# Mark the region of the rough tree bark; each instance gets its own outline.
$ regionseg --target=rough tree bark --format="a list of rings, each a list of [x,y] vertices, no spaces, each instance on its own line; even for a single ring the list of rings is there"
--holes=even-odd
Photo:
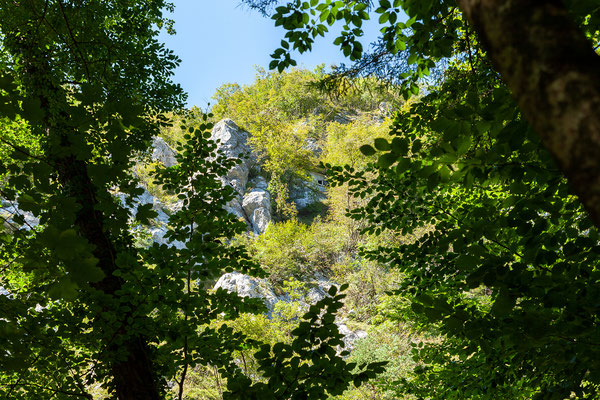
[[[457,0],[460,7],[477,32],[496,69],[500,73],[516,99],[523,113],[540,137],[544,145],[554,156],[568,180],[573,191],[578,195],[597,227],[600,227],[600,57],[594,52],[592,45],[574,23],[563,3],[559,0]]]

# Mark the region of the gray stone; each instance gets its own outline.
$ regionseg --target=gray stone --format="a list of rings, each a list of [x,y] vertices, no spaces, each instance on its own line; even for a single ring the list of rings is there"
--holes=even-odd
[[[288,303],[292,301],[289,294],[276,295],[271,285],[266,279],[256,278],[237,272],[223,274],[212,288],[215,290],[221,288],[230,292],[235,293],[242,297],[257,298],[262,299],[268,311],[266,316],[271,319],[277,303],[282,301]],[[327,291],[333,284],[320,274],[315,274],[315,280],[309,283],[318,284],[310,289],[308,293],[304,296],[304,300],[299,300],[297,306],[305,310],[311,305],[328,296]],[[338,329],[343,336],[344,348],[342,349],[351,351],[354,347],[356,341],[367,336],[366,332],[362,330],[351,331],[343,319],[334,321]],[[340,347],[339,352],[343,351]]]
[[[236,293],[241,297],[258,298],[263,300],[268,310],[268,317],[271,318],[275,303],[280,300],[273,290],[271,286],[266,279],[255,278],[238,272],[233,272],[231,273],[227,273],[221,276],[212,289],[215,290],[221,288],[229,292]]]
[[[296,204],[300,208],[304,208],[312,204],[322,200],[326,197],[326,188],[327,184],[326,177],[322,174],[315,172],[309,172],[310,177],[308,181],[296,182],[291,189],[290,193],[290,197]]]
[[[260,234],[265,233],[271,221],[271,214],[267,208],[259,208],[255,210],[252,215],[251,220],[253,229],[256,234]]]
[[[217,142],[217,150],[221,153],[229,158],[237,158],[244,155],[249,155],[250,149],[247,143],[248,133],[239,128],[231,119],[223,119],[215,125],[211,133],[211,138]],[[224,179],[225,183],[231,185],[239,194],[243,194],[248,181],[250,166],[249,159],[244,159],[241,163],[236,165],[230,169]]]
[[[161,137],[154,137],[152,145],[153,149],[152,156],[152,160],[160,162],[166,166],[166,167],[170,167],[176,164],[177,162],[175,157],[176,153]]]
[[[237,197],[235,198],[229,202],[227,204],[224,208],[227,211],[232,214],[239,219],[248,222],[248,219],[243,209],[241,199]]]
[[[38,225],[40,220],[32,213],[28,211],[21,210],[18,205],[18,202],[13,202],[2,199],[0,206],[0,220],[3,226],[9,231],[14,231],[21,229],[29,230]],[[13,218],[20,215],[24,217],[24,222],[22,225],[18,225],[14,222]]]
[[[325,289],[320,286],[316,286],[311,288],[306,295],[306,300],[309,304],[313,304],[327,297],[327,289]]]
[[[337,327],[339,332],[344,336],[342,340],[344,343],[344,349],[349,351],[353,350],[355,346],[355,342],[360,339],[367,337],[367,332],[362,330],[358,330],[354,331],[350,330],[344,323],[340,322],[336,322]]]
[[[379,108],[379,112],[382,116],[387,117],[391,116],[393,110],[393,106],[390,103],[386,102],[381,102],[378,107]]]
[[[248,187],[252,189],[258,189],[267,190],[268,188],[268,183],[264,177],[260,176],[259,176],[252,179],[248,182]]]
[[[152,209],[157,212],[157,216],[153,221],[153,225],[146,227],[134,227],[132,233],[136,234],[141,230],[145,230],[150,233],[151,241],[156,243],[174,247],[181,249],[185,247],[185,243],[178,241],[170,241],[165,238],[165,236],[169,229],[168,227],[169,217],[164,210],[167,209],[162,203],[148,192],[145,188],[141,187],[143,189],[143,193],[133,199],[131,206],[125,203],[125,194],[118,192],[113,195],[120,201],[123,206],[127,207],[130,211],[130,224],[134,220],[138,207],[145,204],[152,204]],[[177,204],[172,207],[177,208]]]
[[[271,200],[269,192],[263,189],[253,189],[243,197],[242,206],[245,213],[248,218],[254,232],[258,234],[261,234],[265,232],[271,220],[271,211],[270,213]]]

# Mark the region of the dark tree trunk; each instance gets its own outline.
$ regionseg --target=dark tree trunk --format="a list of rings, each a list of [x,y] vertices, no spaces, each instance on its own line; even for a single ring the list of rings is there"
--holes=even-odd
[[[116,296],[123,283],[120,278],[112,274],[117,268],[115,263],[118,251],[127,251],[132,249],[132,244],[125,241],[117,245],[105,229],[107,218],[105,214],[98,210],[99,198],[110,199],[111,195],[106,188],[99,188],[94,186],[89,176],[86,163],[78,159],[70,150],[69,136],[77,129],[69,125],[69,115],[60,111],[62,106],[68,103],[65,91],[59,86],[53,84],[51,64],[47,60],[51,59],[37,49],[34,39],[30,44],[27,35],[23,35],[15,41],[17,53],[22,56],[25,67],[24,83],[30,96],[35,96],[39,99],[43,109],[55,112],[54,118],[47,117],[44,121],[44,131],[49,136],[53,136],[59,139],[61,147],[57,152],[55,148],[47,149],[46,156],[54,167],[64,192],[74,199],[81,208],[76,212],[75,227],[79,234],[94,246],[93,254],[99,260],[97,265],[105,275],[101,281],[92,285],[96,289],[111,297]],[[112,340],[121,344],[119,348],[106,344],[111,354],[119,353],[127,355],[122,359],[111,361],[110,364],[118,400],[160,400],[161,396],[157,386],[153,366],[147,351],[147,343],[141,335],[128,333],[126,321]],[[113,312],[106,304],[98,304],[106,311]],[[128,315],[122,317],[125,322]]]
[[[75,222],[80,233],[84,237],[95,247],[94,256],[99,260],[98,265],[105,274],[105,278],[93,286],[106,294],[113,296],[122,286],[122,280],[111,273],[117,269],[115,263],[117,252],[115,245],[105,233],[104,224],[104,215],[95,208],[98,203],[96,189],[89,178],[85,164],[71,156],[57,161],[60,178],[70,195],[76,198],[81,207]],[[111,368],[118,400],[161,400],[154,377],[154,372],[150,358],[148,357],[146,344],[142,337],[135,335],[126,339],[122,349],[111,348],[113,353],[124,350],[127,355],[126,359],[112,362]],[[128,337],[127,327],[123,326],[117,335]],[[107,191],[104,196],[111,196]]]
[[[600,228],[600,57],[594,52],[592,45],[574,23],[563,3],[558,0],[458,0],[460,7],[477,32],[482,43],[497,70],[501,74],[517,101],[523,113],[540,137],[544,145],[554,156],[568,180],[573,191],[577,194],[596,225]]]

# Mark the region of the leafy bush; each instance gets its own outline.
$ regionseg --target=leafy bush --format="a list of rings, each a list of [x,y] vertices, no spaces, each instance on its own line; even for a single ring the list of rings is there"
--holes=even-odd
[[[349,390],[339,400],[363,399],[368,398],[386,400],[399,399],[414,399],[414,397],[402,395],[393,391],[393,382],[409,376],[415,365],[412,355],[412,340],[413,334],[409,328],[403,325],[388,321],[369,329],[368,336],[356,342],[355,346],[348,360],[358,364],[374,362],[387,361],[386,370],[376,378],[370,381],[371,385],[365,386],[357,389]],[[357,394],[364,396],[359,398]]]
[[[333,223],[324,222],[317,218],[311,225],[307,226],[294,219],[277,223],[271,223],[266,232],[255,240],[246,240],[251,252],[254,257],[270,275],[270,280],[277,284],[294,277],[298,278],[305,277],[320,271],[328,273],[330,269],[343,254],[344,245],[348,239],[347,232],[343,227]]]
[[[333,270],[333,278],[340,283],[348,283],[350,288],[346,291],[347,297],[345,303],[346,310],[352,318],[358,321],[368,321],[376,314],[378,305],[385,296],[387,291],[391,290],[395,287],[399,274],[395,271],[390,271],[383,267],[373,262],[359,258],[354,260],[349,259],[344,262],[336,264]]]

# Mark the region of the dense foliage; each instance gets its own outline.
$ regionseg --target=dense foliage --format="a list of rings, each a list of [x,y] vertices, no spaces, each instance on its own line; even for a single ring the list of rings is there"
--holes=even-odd
[[[1,118],[2,130],[0,195],[2,200],[0,326],[0,397],[10,399],[90,398],[151,399],[171,397],[184,398],[188,370],[212,368],[223,381],[221,396],[231,398],[300,398],[326,398],[327,393],[340,393],[351,383],[359,385],[382,369],[380,364],[349,365],[332,347],[340,344],[340,335],[333,321],[343,297],[334,286],[328,297],[310,309],[294,333],[292,344],[263,344],[226,325],[213,325],[217,318],[232,320],[244,312],[261,312],[260,302],[244,299],[223,290],[209,291],[205,288],[225,271],[262,273],[243,248],[228,245],[226,240],[246,228],[221,207],[234,196],[232,188],[223,188],[220,178],[239,160],[225,158],[209,138],[212,125],[206,115],[181,129],[186,131],[177,149],[177,165],[168,169],[158,164],[152,170],[153,183],[179,201],[168,217],[166,234],[161,242],[147,243],[133,234],[154,223],[157,212],[153,204],[142,201],[146,193],[134,173],[136,161],[146,152],[153,137],[169,124],[164,114],[181,108],[183,93],[169,78],[179,60],[156,40],[156,28],[170,25],[161,13],[172,6],[162,1],[129,1],[75,2],[34,0],[23,2],[0,2]],[[239,351],[250,349],[260,365],[260,375],[246,376],[234,357]],[[321,375],[326,382],[310,379]]]
[[[564,163],[557,164],[540,141],[548,132],[535,132],[493,66],[490,51],[461,13],[466,4],[442,0],[312,1],[248,0],[244,2],[269,14],[287,33],[270,66],[279,73],[260,71],[251,85],[228,84],[216,91],[212,117],[196,109],[181,111],[184,93],[169,80],[178,59],[157,41],[157,28],[172,29],[162,12],[173,7],[162,0],[126,1],[7,0],[0,3],[0,397],[10,399],[139,398],[326,399],[484,399],[491,398],[596,399],[600,394],[599,314],[600,308],[600,246],[598,230],[564,177]],[[224,157],[210,139],[213,119],[230,118],[249,131],[249,141],[258,162],[252,174],[267,177],[276,215],[265,233],[256,237],[222,208],[237,194],[220,180],[240,160]],[[293,69],[292,51],[310,51],[314,40],[338,22],[344,26],[335,42],[353,63],[328,74],[321,66],[314,71]],[[287,298],[267,312],[261,302],[210,288],[222,273],[235,271],[266,278],[261,282]],[[593,1],[564,2],[585,37],[598,50],[600,11]],[[314,171],[327,172],[326,199],[297,210],[293,191],[310,181]],[[178,164],[171,167],[147,162],[150,143],[157,134],[174,147]],[[366,55],[359,38],[370,10],[378,15],[382,36]],[[366,330],[366,336],[345,349],[341,327]],[[166,233],[160,240],[150,240],[150,230],[159,223]],[[330,289],[317,302],[309,299],[325,281]],[[144,202],[149,190],[170,207]]]
[[[366,169],[330,166],[333,184],[349,184],[352,196],[369,200],[367,204],[349,212],[352,219],[369,221],[363,232],[378,235],[390,231],[398,235],[416,234],[415,239],[365,252],[368,258],[393,265],[405,275],[397,293],[410,299],[416,317],[439,328],[448,339],[424,345],[417,352],[417,374],[397,386],[396,391],[429,398],[597,398],[600,368],[597,362],[599,253],[597,229],[569,188],[561,172],[515,104],[510,93],[491,66],[487,53],[453,1],[381,1],[377,10],[385,49],[413,66],[397,77],[406,98],[419,92],[418,82],[434,83],[420,100],[395,115],[389,139],[383,137],[360,149],[366,155],[378,155],[378,161]],[[361,21],[368,18],[366,2],[320,1],[294,1],[273,9],[272,18],[288,31],[280,49],[273,53],[272,69],[293,65],[291,50],[309,51],[315,38],[324,35],[328,27],[339,21],[344,27],[335,42],[352,61],[361,57]],[[598,10],[591,2],[567,3],[587,38],[598,45]],[[444,65],[443,76],[436,82],[423,80],[436,65]],[[260,8],[280,2],[250,2]],[[399,21],[403,11],[409,16],[408,21]]]
[[[380,87],[375,79],[366,79],[360,82],[364,90],[351,91],[340,96],[333,96],[321,92],[315,85],[326,76],[323,67],[318,67],[313,71],[295,69],[285,73],[269,73],[259,69],[255,80],[252,84],[241,87],[236,84],[227,84],[219,88],[214,96],[216,103],[211,109],[216,119],[230,118],[250,133],[249,139],[253,152],[262,164],[263,172],[269,179],[270,185],[269,189],[275,199],[274,210],[277,217],[283,219],[295,216],[297,212],[295,205],[290,201],[294,188],[311,179],[309,172],[317,170],[320,159],[319,149],[326,147],[334,149],[334,146],[326,145],[328,138],[326,131],[334,121],[349,122],[363,113],[375,111],[381,102],[392,103],[396,98],[395,92]],[[365,120],[363,125],[374,125]]]

